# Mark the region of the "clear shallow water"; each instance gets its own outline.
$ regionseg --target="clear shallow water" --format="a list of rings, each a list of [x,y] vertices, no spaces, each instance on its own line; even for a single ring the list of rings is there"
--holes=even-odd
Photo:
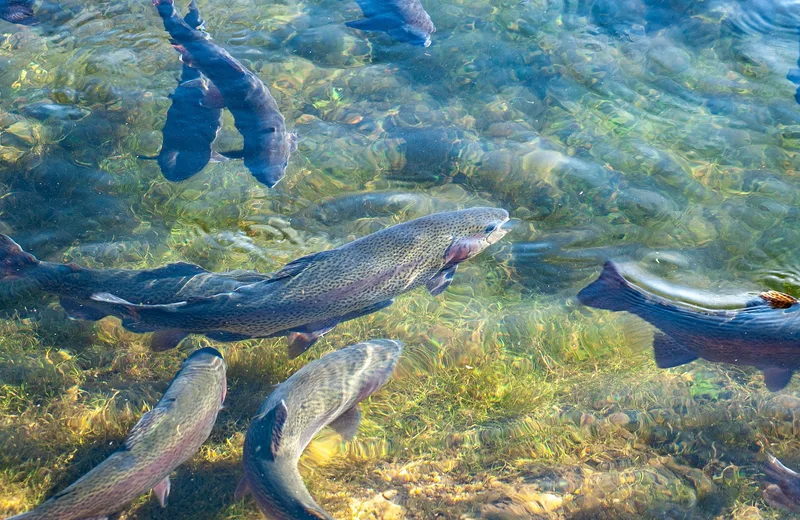
[[[800,112],[788,74],[797,67],[800,5],[789,2],[511,1],[423,2],[438,29],[428,49],[396,43],[384,34],[355,32],[343,23],[361,17],[355,2],[199,4],[211,36],[264,79],[300,141],[285,178],[273,191],[258,184],[240,162],[214,163],[188,182],[171,183],[139,155],[154,155],[181,65],[150,2],[43,3],[37,13],[42,25],[25,29],[0,21],[0,229],[40,258],[96,267],[152,267],[183,259],[213,270],[244,268],[268,272],[298,257],[430,212],[481,204],[505,207],[520,224],[503,241],[461,267],[450,290],[436,299],[419,291],[403,296],[386,311],[342,325],[315,347],[308,359],[373,336],[405,340],[408,350],[396,378],[364,405],[365,422],[355,442],[344,445],[332,434],[312,444],[303,465],[312,495],[337,518],[524,518],[559,515],[568,518],[777,518],[782,514],[763,503],[760,447],[767,447],[793,468],[800,467],[796,427],[798,383],[771,395],[756,370],[699,362],[663,372],[653,363],[649,329],[633,317],[583,309],[573,299],[608,257],[631,261],[652,284],[689,286],[719,295],[770,288],[800,295],[798,185]],[[109,318],[97,324],[70,322],[54,300],[43,297],[7,305],[0,343],[0,515],[21,512],[67,485],[113,451],[142,412],[157,401],[186,352],[151,354],[142,340]],[[287,361],[283,339],[221,344],[229,364],[229,396],[212,437],[199,454],[175,473],[170,507],[163,511],[146,495],[125,511],[126,518],[260,518],[252,502],[233,502],[244,431],[264,395],[308,360]],[[215,149],[234,149],[240,139],[227,112]],[[65,105],[44,115],[32,108],[45,102]],[[185,351],[206,341],[195,337]]]

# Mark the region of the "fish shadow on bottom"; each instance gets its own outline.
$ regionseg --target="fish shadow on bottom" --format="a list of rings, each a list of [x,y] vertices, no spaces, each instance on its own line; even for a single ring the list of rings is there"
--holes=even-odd
[[[170,475],[171,491],[165,508],[161,508],[156,499],[149,494],[143,495],[145,502],[139,507],[127,514],[126,518],[133,520],[160,519],[177,520],[181,519],[206,520],[220,518],[220,512],[234,504],[234,493],[236,485],[242,474],[240,458],[231,460],[190,462],[180,467]]]

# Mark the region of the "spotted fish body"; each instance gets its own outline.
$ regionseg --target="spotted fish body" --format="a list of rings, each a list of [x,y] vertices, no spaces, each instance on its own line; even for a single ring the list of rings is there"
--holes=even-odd
[[[371,340],[330,353],[304,367],[276,388],[265,401],[252,421],[245,438],[243,458],[244,476],[237,489],[237,499],[249,492],[268,519],[277,520],[333,519],[313,499],[305,486],[297,468],[298,459],[315,434],[327,425],[339,432],[346,441],[352,439],[357,432],[360,416],[357,405],[385,384],[391,376],[402,350],[402,343],[391,340]]]
[[[233,115],[235,125],[243,137],[244,142],[242,151],[222,153],[232,158],[242,158],[245,165],[258,181],[272,188],[284,177],[290,154],[297,148],[296,136],[286,130],[284,118],[270,92],[260,79],[226,51],[210,40],[205,32],[194,28],[181,19],[175,9],[173,0],[153,0],[175,47],[182,55],[185,62],[198,70],[213,83],[220,94],[224,105]]]
[[[0,0],[0,18],[9,22],[21,25],[36,25],[40,22],[34,17],[33,8],[35,2],[32,0]]]
[[[413,45],[427,47],[431,44],[431,35],[436,29],[429,15],[419,0],[357,0],[365,18],[345,23],[347,26],[361,30],[385,32],[398,41],[409,43]]]
[[[583,304],[602,309],[631,312],[658,328],[653,345],[656,363],[661,368],[675,367],[701,358],[711,361],[753,366],[763,371],[766,385],[770,391],[780,390],[788,384],[794,371],[800,368],[800,305],[794,297],[770,290],[752,299],[740,309],[722,310],[708,309],[685,304],[678,304],[651,293],[625,280],[614,263],[607,262],[599,278],[580,292],[577,297]]]
[[[184,362],[180,370],[155,408],[145,414],[130,432],[122,447],[80,479],[33,510],[10,520],[95,520],[107,518],[147,491],[153,489],[164,507],[169,491],[169,473],[195,454],[209,436],[226,394],[226,365],[219,352],[212,348],[203,348],[192,353]]]
[[[118,307],[91,299],[92,295],[99,292],[115,293],[128,301],[146,304],[166,304],[191,298],[213,295],[232,290],[268,278],[268,276],[246,271],[236,271],[218,274],[207,271],[198,266],[186,263],[174,263],[160,268],[147,270],[107,269],[102,270],[83,268],[73,264],[62,264],[40,261],[24,251],[8,236],[0,234],[0,295],[4,298],[17,298],[40,292],[52,293],[58,295],[63,308],[73,319],[98,320],[118,312]],[[154,338],[154,348],[158,350],[173,347],[185,336],[167,329]]]
[[[197,298],[167,305],[133,305],[116,295],[98,294],[93,297],[111,306],[117,305],[125,327],[135,332],[146,332],[164,329],[179,329],[186,332],[203,334],[222,341],[254,337],[289,336],[291,357],[297,356],[338,323],[371,313],[390,305],[395,297],[424,285],[435,296],[448,288],[459,263],[474,256],[504,236],[507,231],[501,226],[509,220],[506,210],[484,207],[434,214],[396,225],[337,248],[297,259],[276,273],[269,279],[206,298]]]
[[[196,69],[184,63],[181,78],[178,86],[170,96],[172,100],[162,132],[163,137],[162,148],[157,157],[140,157],[144,159],[156,159],[165,179],[175,182],[182,181],[191,177],[202,170],[210,161],[213,154],[212,147],[221,126],[222,100],[215,86],[211,83]],[[197,29],[202,28],[204,22],[193,1],[184,20],[190,27]]]

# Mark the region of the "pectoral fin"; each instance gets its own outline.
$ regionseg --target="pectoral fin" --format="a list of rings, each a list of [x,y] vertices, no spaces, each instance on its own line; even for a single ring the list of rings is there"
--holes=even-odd
[[[361,419],[361,414],[358,407],[354,406],[332,421],[328,426],[337,432],[346,442],[351,440],[356,436]]]
[[[175,348],[186,338],[189,334],[184,331],[176,329],[155,331],[151,337],[150,347],[152,351],[161,352]]]
[[[770,307],[781,309],[789,308],[793,305],[798,303],[798,299],[790,295],[773,290],[764,292],[759,295]]]
[[[669,336],[660,332],[656,332],[654,336],[653,345],[655,361],[659,368],[669,368],[679,366],[693,361],[697,359],[698,355],[688,350]]]
[[[288,342],[288,355],[291,360],[301,355],[326,333],[331,331],[338,324],[338,320],[321,324],[318,329],[307,332],[299,331],[290,331],[287,336]]]
[[[457,269],[457,265],[452,265],[452,266],[442,270],[437,273],[427,282],[426,286],[432,296],[436,296],[445,291],[451,283]]]
[[[170,492],[171,486],[170,482],[169,477],[166,477],[158,483],[154,488],[153,486],[153,491],[157,498],[161,507],[163,508],[166,507],[167,498]]]
[[[378,16],[376,17],[364,18],[357,20],[350,21],[345,23],[346,26],[356,29],[368,31],[385,31],[398,26],[399,24],[397,20],[389,16]]]
[[[106,316],[108,314],[92,307],[85,305],[74,299],[66,297],[62,297],[58,300],[61,306],[71,319],[74,319],[90,321],[98,321]]]
[[[763,372],[765,383],[768,389],[773,392],[781,390],[786,386],[787,386],[791,379],[793,374],[793,370],[779,367],[771,367],[763,370]]]
[[[210,162],[215,162],[219,163],[222,162],[226,162],[230,160],[228,157],[226,157],[215,151],[212,151],[210,155]]]
[[[246,477],[242,477],[237,486],[234,495],[234,500],[239,501],[245,498],[251,492],[249,486],[248,482]]]

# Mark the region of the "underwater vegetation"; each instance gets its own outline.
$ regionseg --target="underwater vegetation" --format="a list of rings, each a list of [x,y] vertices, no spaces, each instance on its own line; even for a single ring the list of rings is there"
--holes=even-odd
[[[451,273],[440,265],[433,288],[398,294],[390,307],[340,323],[302,357],[290,359],[284,339],[256,338],[225,342],[197,335],[162,353],[150,350],[151,338],[127,330],[118,316],[86,321],[51,294],[21,290],[2,295],[0,321],[0,518],[20,514],[46,502],[118,452],[139,420],[156,409],[189,353],[214,347],[227,364],[227,395],[206,443],[171,473],[168,505],[163,510],[155,497],[140,493],[120,514],[127,519],[262,519],[257,502],[236,498],[249,426],[270,393],[311,363],[373,338],[391,338],[405,344],[391,379],[360,402],[361,420],[355,438],[322,428],[298,460],[302,483],[319,507],[335,518],[396,519],[793,518],[791,480],[771,464],[772,456],[786,468],[800,468],[798,378],[782,377],[769,389],[759,367],[703,358],[661,369],[652,355],[658,331],[631,313],[587,308],[576,298],[611,258],[639,268],[635,283],[675,303],[717,308],[678,286],[719,296],[774,291],[800,297],[800,153],[800,107],[795,100],[799,15],[791,1],[505,0],[394,2],[377,25],[373,2],[318,0],[312,2],[198,1],[210,40],[191,32],[204,52],[225,57],[250,85],[262,85],[281,121],[267,135],[280,138],[279,183],[238,160],[208,162],[181,181],[164,176],[158,161],[141,161],[168,149],[176,87],[193,58],[172,46],[160,12],[177,25],[188,6],[122,0],[1,3],[0,70],[0,232],[50,265],[151,272],[179,262],[207,272],[270,275],[291,263],[434,213],[478,207],[504,208],[516,225],[507,235]],[[202,132],[202,153],[250,150],[247,126],[228,102],[203,106],[219,128]],[[12,23],[20,15],[34,15],[39,25]],[[187,95],[198,95],[210,85],[201,79]]]

